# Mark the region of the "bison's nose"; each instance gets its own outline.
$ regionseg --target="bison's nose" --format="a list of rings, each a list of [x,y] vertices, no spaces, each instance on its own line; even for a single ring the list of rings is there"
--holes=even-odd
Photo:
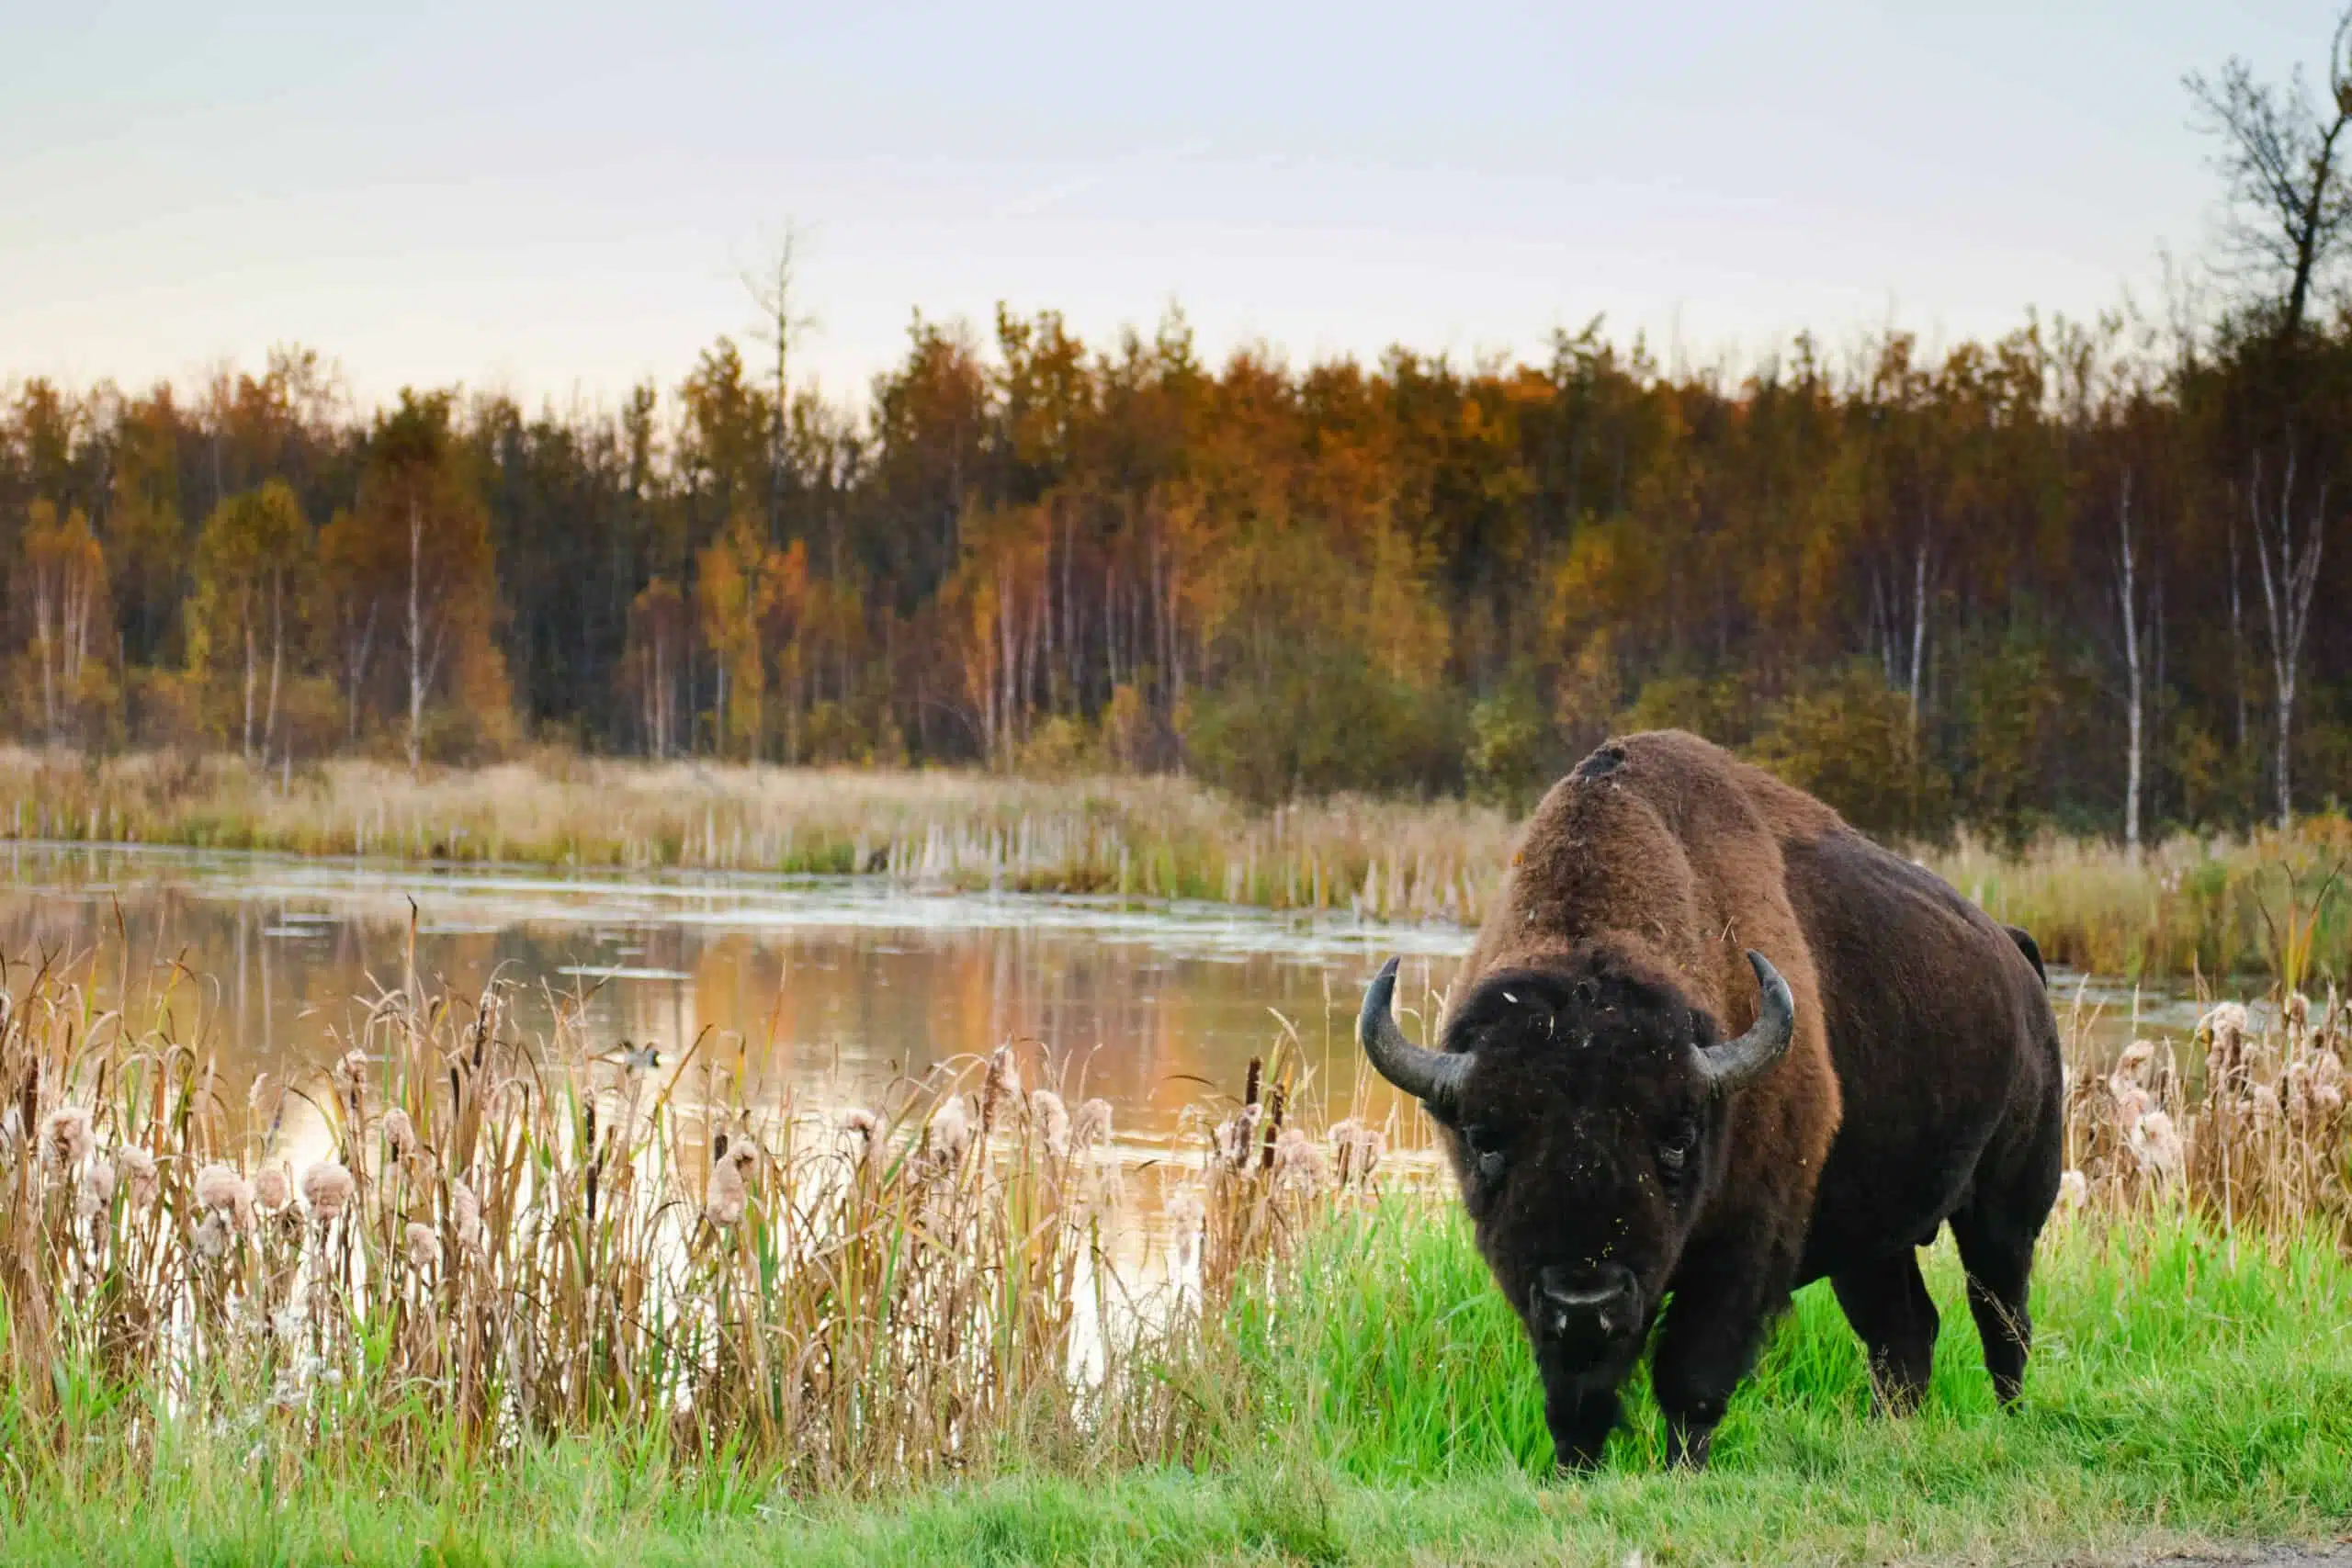
[[[1540,1276],[1532,1304],[1540,1337],[1571,1348],[1580,1344],[1597,1351],[1637,1331],[1641,1325],[1640,1292],[1633,1273],[1623,1265],[1608,1264],[1591,1269],[1546,1268]]]

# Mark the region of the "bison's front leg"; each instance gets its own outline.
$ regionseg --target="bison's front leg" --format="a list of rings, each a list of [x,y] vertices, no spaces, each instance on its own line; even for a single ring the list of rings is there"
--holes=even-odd
[[[1787,1303],[1788,1267],[1744,1258],[1713,1267],[1686,1268],[1677,1282],[1653,1360],[1653,1389],[1667,1423],[1667,1455],[1670,1466],[1701,1469],[1708,1462],[1713,1433],[1724,1413],[1731,1394],[1751,1368],[1768,1322]]]

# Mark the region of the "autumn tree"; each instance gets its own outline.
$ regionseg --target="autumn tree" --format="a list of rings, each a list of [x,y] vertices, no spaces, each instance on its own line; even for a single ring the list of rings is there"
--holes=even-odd
[[[390,644],[398,657],[404,711],[402,749],[413,771],[422,763],[428,705],[443,704],[469,740],[496,744],[507,735],[511,719],[503,664],[491,636],[499,601],[486,514],[460,459],[451,427],[451,400],[447,394],[402,392],[399,407],[376,423],[352,524],[368,540],[338,549],[338,563],[363,565],[373,580],[354,588],[351,602],[365,601],[384,614]]]
[[[52,741],[93,739],[94,727],[104,722],[117,699],[107,660],[110,650],[108,584],[104,553],[84,513],[78,508],[61,516],[54,503],[39,500],[31,504],[22,537],[21,558],[12,577],[11,606],[21,640],[21,671],[11,682],[18,693],[32,694],[28,714],[42,737]]]
[[[271,754],[277,738],[280,694],[290,640],[300,645],[313,553],[311,533],[290,485],[272,479],[256,490],[233,496],[215,507],[199,532],[195,553],[195,587],[186,612],[188,669],[206,691],[217,693],[232,682],[237,694],[239,748],[248,761]]]

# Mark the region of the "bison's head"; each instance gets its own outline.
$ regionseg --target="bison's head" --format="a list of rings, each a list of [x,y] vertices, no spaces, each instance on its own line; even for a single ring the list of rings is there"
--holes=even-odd
[[[1793,1029],[1790,987],[1762,956],[1748,953],[1763,993],[1756,1026],[1726,1042],[1713,1019],[1668,985],[1637,976],[1597,955],[1557,968],[1514,971],[1487,976],[1454,1009],[1439,1052],[1411,1044],[1393,1020],[1394,959],[1371,984],[1360,1021],[1360,1039],[1373,1065],[1394,1085],[1420,1100],[1442,1127],[1483,1256],[1524,1323],[1551,1394],[1614,1387],[1640,1353],[1651,1320],[1724,1165],[1730,1097],[1767,1071],[1787,1049]]]

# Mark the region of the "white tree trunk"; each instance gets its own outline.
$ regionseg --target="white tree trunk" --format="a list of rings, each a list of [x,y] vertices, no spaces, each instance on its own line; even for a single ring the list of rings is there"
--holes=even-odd
[[[406,750],[408,765],[413,774],[420,768],[422,716],[424,694],[424,634],[421,592],[421,558],[423,515],[421,504],[413,496],[410,507],[410,533],[411,555],[407,598],[409,693]]]
[[[2282,831],[2292,826],[2292,807],[2290,769],[2292,716],[2299,674],[2300,651],[2309,626],[2309,615],[2324,546],[2326,496],[2324,485],[2299,539],[2292,500],[2296,461],[2290,452],[2281,484],[2274,520],[2267,521],[2261,502],[2260,465],[2257,459],[2252,491],[2254,534],[2272,657],[2276,716],[2275,768],[2278,825]]]
[[[1913,727],[1917,728],[1920,712],[1922,677],[1928,626],[1928,543],[1924,526],[1916,549],[1914,566],[1913,617],[1908,682],[1909,707]]]
[[[2131,475],[2126,470],[2119,513],[2118,586],[2121,610],[2124,658],[2127,676],[2128,735],[2126,767],[2125,840],[2130,853],[2136,858],[2142,842],[2142,784],[2143,767],[2143,701],[2142,649],[2138,617],[2135,552],[2131,502]]]
[[[251,619],[249,595],[241,615],[243,659],[242,693],[243,698],[243,725],[241,738],[241,754],[249,765],[254,753],[254,702],[256,660]]]
[[[282,604],[283,570],[272,572],[272,654],[266,711],[263,728],[263,759],[266,764],[270,748],[275,740],[275,727],[278,705],[284,637]]]

